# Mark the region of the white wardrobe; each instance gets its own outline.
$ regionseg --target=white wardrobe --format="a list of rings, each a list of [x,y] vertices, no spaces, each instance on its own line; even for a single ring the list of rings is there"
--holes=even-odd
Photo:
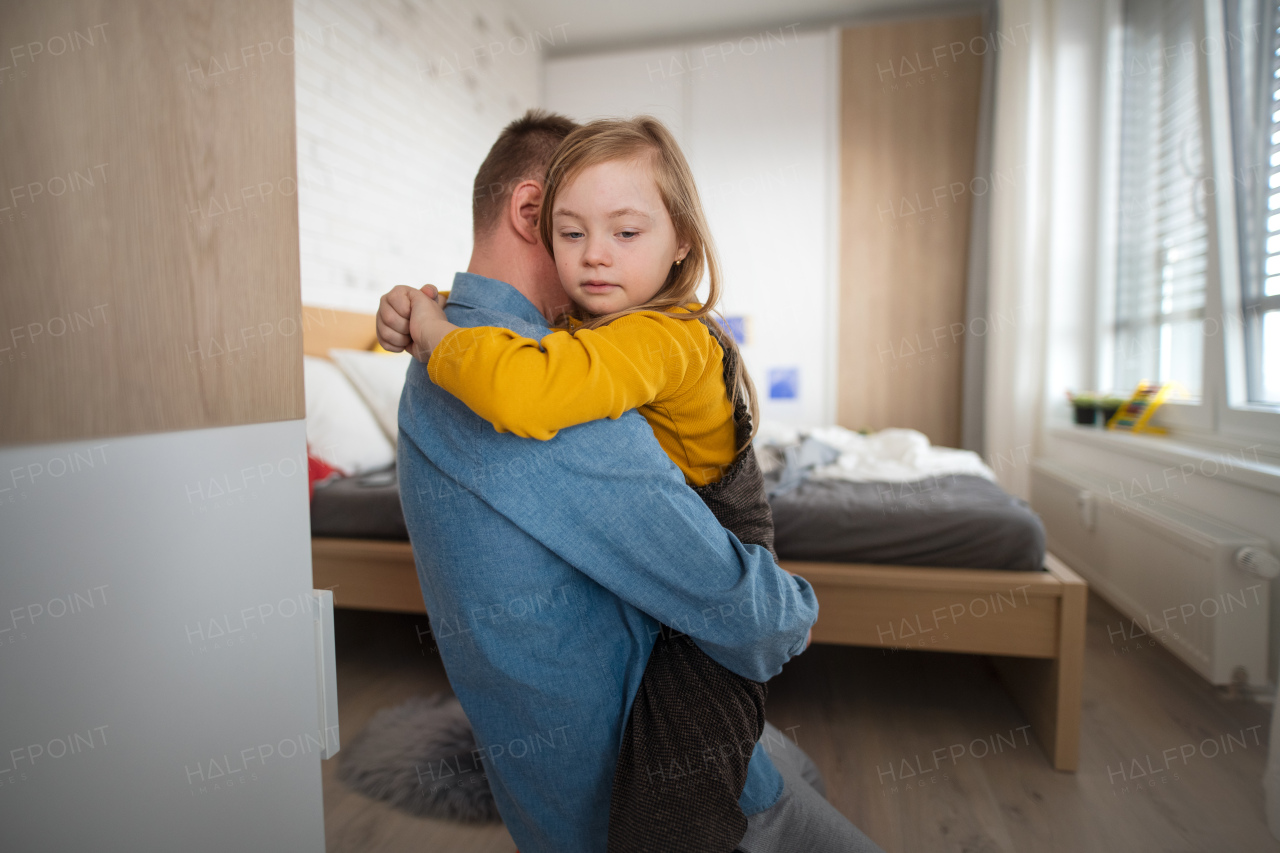
[[[722,313],[747,318],[747,343],[741,349],[760,394],[762,417],[808,426],[832,423],[835,411],[835,286],[836,264],[838,33],[834,31],[804,31],[791,26],[660,48],[547,60],[544,72],[543,103],[578,120],[649,113],[665,122],[675,133],[693,169],[723,264],[726,287]]]

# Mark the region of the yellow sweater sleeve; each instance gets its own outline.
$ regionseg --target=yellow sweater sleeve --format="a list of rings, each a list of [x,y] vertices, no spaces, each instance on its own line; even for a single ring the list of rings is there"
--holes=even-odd
[[[614,420],[630,409],[671,397],[703,371],[711,357],[720,357],[709,331],[700,321],[674,319],[653,311],[628,315],[596,329],[552,332],[538,341],[498,327],[459,328],[445,336],[429,357],[428,377],[501,431],[545,441],[555,436],[559,429],[606,417]]]

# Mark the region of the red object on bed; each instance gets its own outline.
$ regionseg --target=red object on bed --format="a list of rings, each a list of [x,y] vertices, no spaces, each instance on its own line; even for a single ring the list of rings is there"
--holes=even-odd
[[[308,452],[308,472],[309,500],[314,496],[314,490],[316,482],[322,482],[334,476],[342,476],[340,471],[327,463],[313,456]]]

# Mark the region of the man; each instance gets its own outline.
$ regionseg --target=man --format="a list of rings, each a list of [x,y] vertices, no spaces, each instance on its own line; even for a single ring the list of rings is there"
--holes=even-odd
[[[451,683],[475,729],[481,759],[503,820],[523,853],[605,851],[611,784],[624,725],[661,622],[684,631],[713,659],[744,677],[765,682],[805,646],[818,609],[810,584],[779,569],[765,548],[743,544],[721,527],[659,446],[645,420],[636,412],[567,429],[547,443],[500,433],[430,382],[422,363],[410,366],[399,412],[401,495],[428,614]],[[563,117],[533,111],[504,129],[476,176],[473,209],[475,244],[467,272],[456,276],[446,311],[458,326],[496,325],[539,339],[568,302],[537,228],[544,171],[557,145],[576,125]],[[749,853],[789,849],[820,851],[877,850],[802,780],[803,755],[768,730],[782,746],[776,766],[760,743],[724,746],[753,752],[740,802],[749,828],[739,847]],[[411,289],[398,286],[381,299],[378,336],[387,349],[413,348],[407,333]],[[715,756],[691,756],[682,768],[652,768],[656,785],[668,773],[692,773]]]

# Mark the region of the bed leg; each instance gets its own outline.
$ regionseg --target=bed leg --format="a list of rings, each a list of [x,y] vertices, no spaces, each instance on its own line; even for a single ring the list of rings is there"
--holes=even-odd
[[[1058,657],[1051,659],[992,657],[993,662],[1010,692],[1026,715],[1055,769],[1073,773],[1078,767],[1087,597],[1087,584],[1063,566],[1066,574],[1059,606],[1058,641]]]

